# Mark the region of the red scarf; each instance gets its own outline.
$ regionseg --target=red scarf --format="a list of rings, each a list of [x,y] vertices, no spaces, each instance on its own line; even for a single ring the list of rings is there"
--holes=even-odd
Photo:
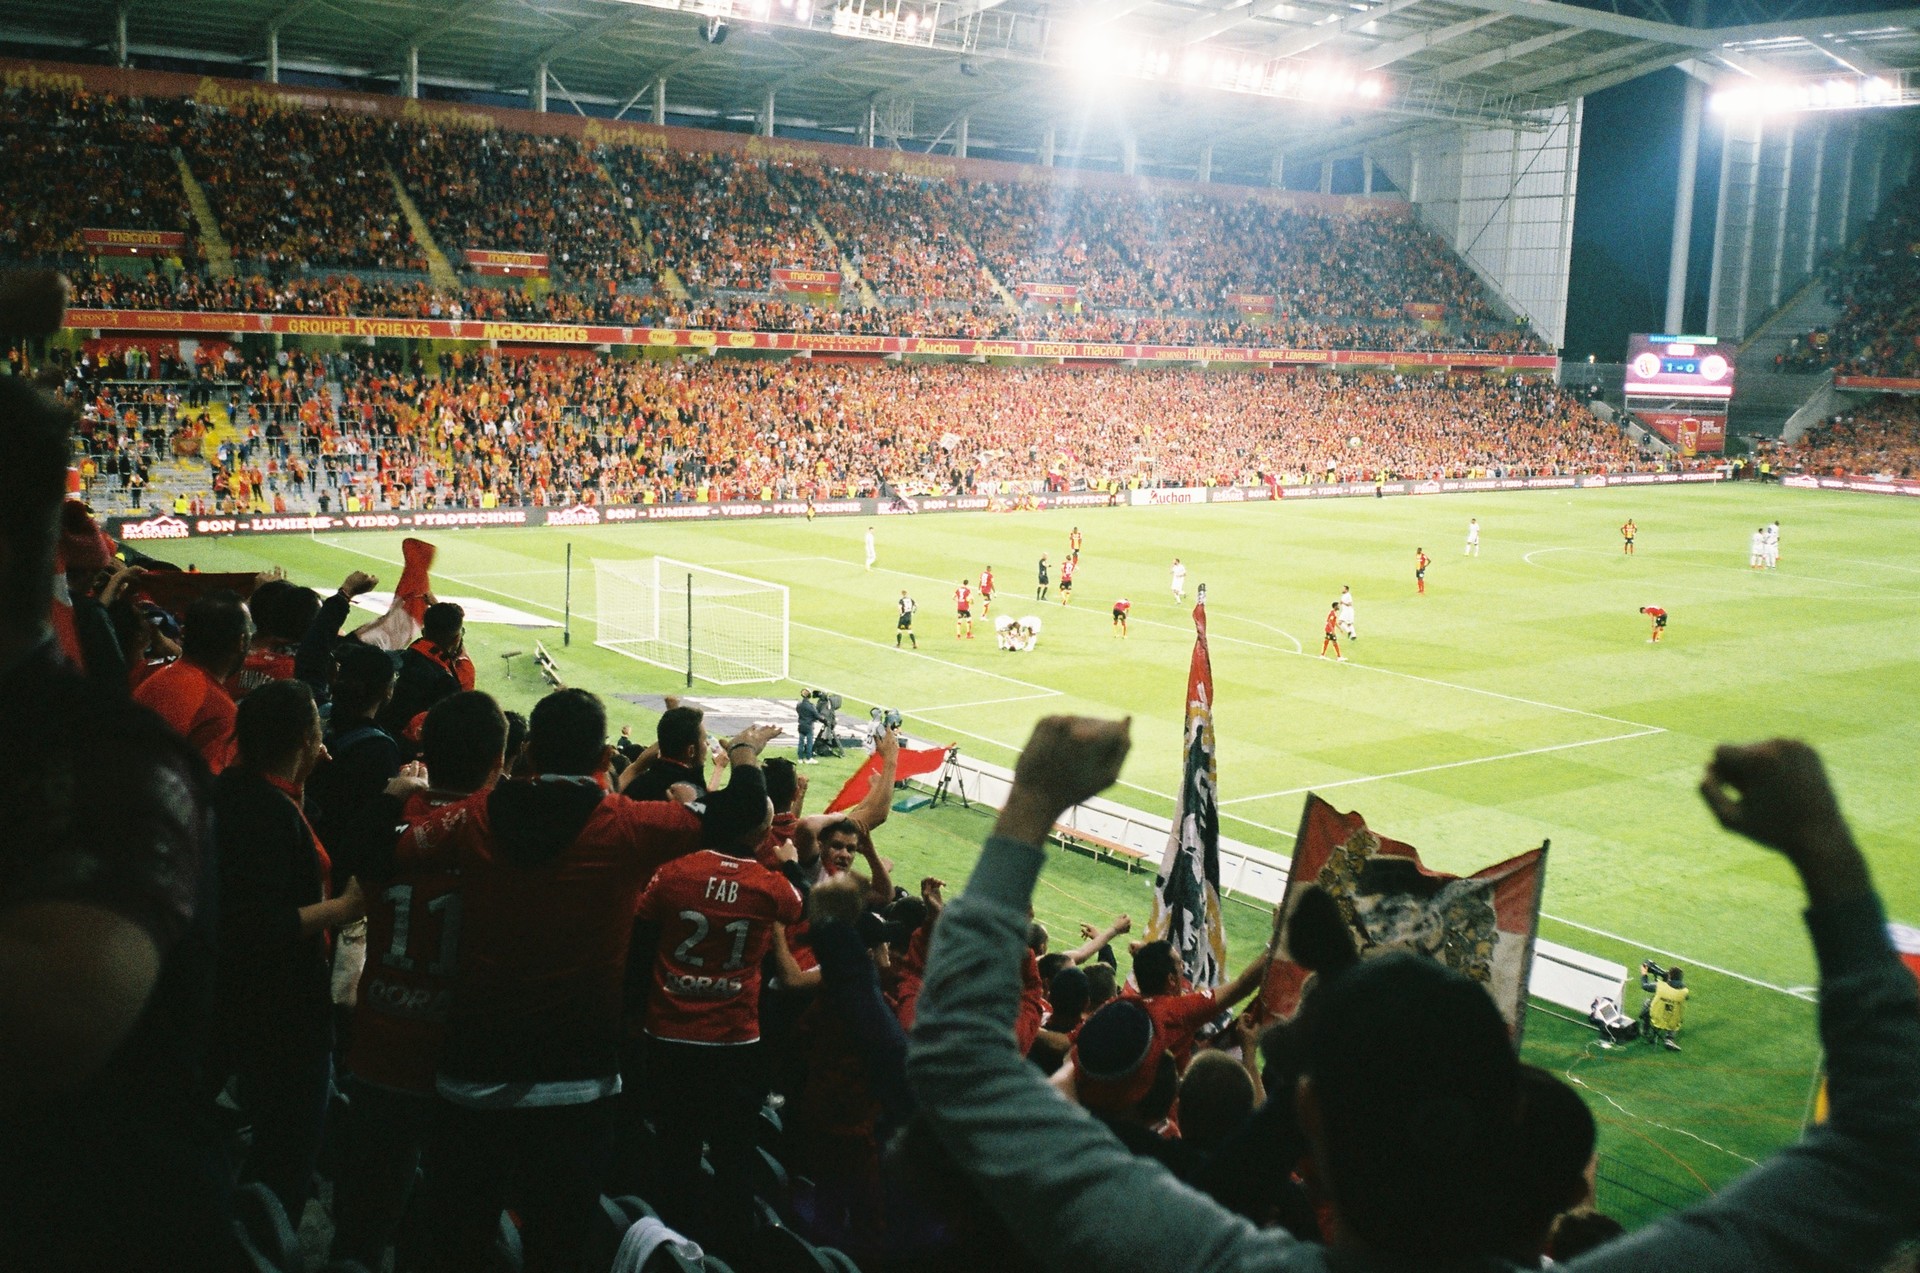
[[[260,774],[262,778],[270,785],[284,794],[293,805],[310,837],[318,867],[322,902],[331,899],[331,859],[328,851],[312,826],[304,810],[304,788],[276,775]],[[332,949],[333,932],[323,927],[322,932],[329,955]]]

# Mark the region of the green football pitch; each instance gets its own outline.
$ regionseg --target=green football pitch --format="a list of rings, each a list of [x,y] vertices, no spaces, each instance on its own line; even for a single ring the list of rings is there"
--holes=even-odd
[[[1305,791],[1316,790],[1447,870],[1469,871],[1551,839],[1542,936],[1634,966],[1647,955],[1686,966],[1694,992],[1679,1056],[1641,1047],[1602,1049],[1586,1026],[1537,1003],[1526,1024],[1526,1057],[1580,1084],[1597,1115],[1612,1176],[1601,1203],[1634,1218],[1721,1185],[1799,1132],[1818,1070],[1812,961],[1797,883],[1784,862],[1717,829],[1693,789],[1714,743],[1788,734],[1821,747],[1894,918],[1920,922],[1920,834],[1912,815],[1920,691],[1920,509],[1899,500],[1740,486],[1129,509],[441,533],[437,590],[560,618],[572,545],[572,636],[475,625],[468,636],[485,687],[525,711],[541,688],[524,658],[506,680],[499,654],[544,640],[569,683],[606,692],[613,719],[649,739],[652,714],[609,696],[673,690],[678,675],[595,648],[593,561],[674,556],[781,583],[791,588],[791,684],[717,692],[784,695],[801,683],[841,692],[855,712],[879,703],[905,711],[910,732],[1007,765],[1035,719],[1050,713],[1132,714],[1134,743],[1116,798],[1164,814],[1178,777],[1180,709],[1193,626],[1168,587],[1175,555],[1207,586],[1226,835],[1286,854]],[[195,541],[172,554],[208,570],[281,567],[325,590],[352,568],[397,576],[397,534]],[[1145,916],[1151,878],[1062,851],[1043,880],[1035,911],[1057,933],[1122,912]],[[989,815],[952,806],[895,815],[881,836],[900,878],[963,881]],[[991,564],[999,585],[995,611],[1044,617],[1037,650],[1000,652],[985,621],[970,642],[953,637],[950,592]],[[1036,558],[1060,562],[1073,526],[1086,536],[1073,606],[1032,601]],[[1353,587],[1359,636],[1343,665],[1316,657],[1322,618],[1343,584]],[[1257,952],[1268,921],[1262,907],[1228,903],[1230,963]],[[1776,517],[1784,529],[1778,570],[1748,569],[1751,530]],[[895,601],[903,588],[919,601],[918,652],[894,648]],[[853,766],[853,758],[809,768],[815,809]],[[1110,602],[1133,600],[1131,635],[1111,634]],[[1649,645],[1646,604],[1672,614],[1665,641]],[[1426,595],[1415,595],[1412,559],[1421,547],[1433,558]],[[1631,515],[1641,528],[1636,556],[1623,556],[1617,527]],[[1481,556],[1462,555],[1468,517],[1482,524]],[[873,525],[878,564],[863,569],[862,534]]]

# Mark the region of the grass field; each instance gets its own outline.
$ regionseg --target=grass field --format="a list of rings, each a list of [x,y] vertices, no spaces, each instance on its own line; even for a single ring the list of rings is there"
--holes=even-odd
[[[1226,834],[1284,853],[1309,788],[1422,850],[1430,865],[1466,871],[1552,839],[1542,935],[1632,965],[1649,953],[1685,965],[1694,988],[1682,1054],[1598,1049],[1591,1031],[1537,1008],[1528,1015],[1526,1056],[1585,1086],[1610,1160],[1670,1181],[1673,1198],[1716,1187],[1798,1132],[1817,1069],[1812,953],[1799,920],[1801,893],[1785,863],[1718,830],[1693,790],[1714,743],[1793,734],[1821,747],[1895,919],[1920,920],[1920,832],[1911,816],[1920,711],[1920,513],[1903,501],[1747,486],[875,519],[879,566],[861,569],[863,522],[853,519],[443,534],[438,589],[559,615],[566,544],[573,544],[573,644],[545,635],[569,682],[613,693],[672,689],[675,675],[593,648],[593,559],[672,555],[789,584],[795,680],[906,711],[911,731],[1006,764],[1036,718],[1057,712],[1133,715],[1135,745],[1118,798],[1165,813],[1178,771],[1179,711],[1192,626],[1167,589],[1173,555],[1208,587]],[[1057,564],[1075,524],[1087,537],[1073,608],[1050,604],[1039,650],[1021,656],[951,636],[949,594],[960,576],[994,565],[1006,610],[1030,613],[1034,562],[1043,550]],[[397,576],[398,536],[367,534],[182,544],[203,570],[285,566],[297,580],[328,588],[351,568]],[[1056,932],[1124,910],[1145,915],[1149,878],[1063,853],[1043,881],[1036,911]],[[952,807],[895,817],[882,836],[903,877],[964,878],[988,817]],[[475,626],[469,636],[484,685],[523,710],[537,695],[529,668],[503,681],[499,652],[532,648],[528,632]],[[1360,637],[1343,665],[1314,658],[1321,618],[1343,583],[1353,586]],[[1229,905],[1230,960],[1255,953],[1268,921],[1257,907]],[[1780,569],[1750,572],[1745,553],[1752,528],[1776,517],[1783,525]],[[918,654],[893,649],[894,600],[904,586],[921,602]],[[1109,635],[1108,603],[1123,594],[1135,601],[1131,638]],[[1670,610],[1668,639],[1651,647],[1641,604]],[[1622,557],[1616,527],[1631,514],[1642,528],[1636,557]],[[1426,596],[1415,596],[1411,560],[1420,546],[1433,557]],[[811,769],[816,793],[834,789],[852,760]],[[648,713],[613,702],[614,719],[650,736]],[[1469,516],[1483,525],[1481,557],[1461,556]]]

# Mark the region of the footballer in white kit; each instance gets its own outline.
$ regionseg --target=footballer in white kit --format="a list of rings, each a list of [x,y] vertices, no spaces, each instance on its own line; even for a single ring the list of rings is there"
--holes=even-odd
[[[1179,558],[1174,558],[1171,569],[1171,587],[1176,603],[1183,603],[1186,583],[1187,569]]]
[[[1773,521],[1766,528],[1766,564],[1768,568],[1777,568],[1779,557],[1779,537],[1780,529],[1778,521]]]
[[[1766,529],[1762,527],[1755,530],[1750,537],[1750,569],[1761,569],[1766,563]]]
[[[865,533],[864,541],[866,569],[870,571],[873,567],[876,561],[875,539],[873,530],[870,526]]]
[[[1338,628],[1351,640],[1357,641],[1354,613],[1354,600],[1349,586],[1344,586],[1336,604]]]
[[[1476,519],[1470,519],[1469,525],[1467,529],[1464,555],[1478,556],[1480,529]]]

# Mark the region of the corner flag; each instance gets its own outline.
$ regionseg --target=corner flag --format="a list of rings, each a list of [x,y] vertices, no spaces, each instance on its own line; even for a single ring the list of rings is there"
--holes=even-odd
[[[1195,987],[1218,986],[1225,978],[1225,943],[1220,900],[1219,821],[1212,679],[1206,634],[1205,589],[1201,587],[1193,615],[1197,635],[1191,658],[1184,722],[1182,775],[1168,844],[1155,881],[1155,893],[1146,935],[1152,940],[1167,939],[1179,954],[1189,979]]]

